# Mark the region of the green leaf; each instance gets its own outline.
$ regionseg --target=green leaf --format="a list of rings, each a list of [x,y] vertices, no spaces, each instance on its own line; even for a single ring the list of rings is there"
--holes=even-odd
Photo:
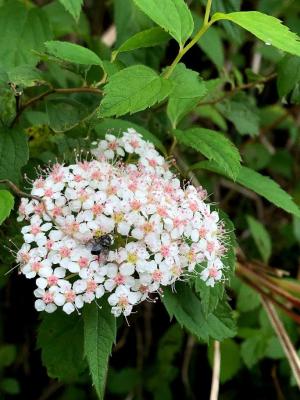
[[[238,132],[242,135],[248,134],[254,136],[259,134],[259,126],[260,120],[257,108],[256,107],[251,98],[247,97],[244,93],[240,93],[240,94],[229,100],[229,99],[222,102],[217,105],[217,109],[223,114],[223,116],[233,123]]]
[[[160,338],[157,345],[157,352],[155,360],[155,363],[151,369],[151,374],[147,380],[147,388],[151,393],[155,393],[154,400],[172,400],[172,395],[170,385],[175,380],[179,373],[179,369],[175,367],[178,355],[181,351],[184,339],[184,332],[177,323],[171,325]]]
[[[14,206],[14,198],[10,192],[6,190],[0,190],[0,226],[6,218],[10,215],[10,213]],[[0,350],[0,355],[1,353],[1,348]]]
[[[220,383],[224,383],[228,381],[234,377],[239,371],[241,369],[242,365],[240,354],[240,346],[231,339],[226,339],[220,344],[221,358]],[[213,345],[211,344],[208,348],[208,356],[211,367],[213,364]]]
[[[277,207],[281,208],[287,212],[295,215],[296,216],[300,217],[300,211],[299,207],[295,204],[290,195],[286,192],[274,181],[269,177],[261,174],[255,171],[243,166],[241,166],[239,173],[236,178],[236,182],[249,189],[255,192],[277,206]],[[214,162],[208,162],[204,161],[196,164],[191,169],[203,168],[230,178],[229,174],[227,173]]]
[[[227,125],[226,121],[220,113],[214,106],[210,105],[201,105],[195,109],[195,113],[202,119],[208,119],[212,121],[218,128],[224,131],[228,130],[227,129]]]
[[[60,2],[65,8],[74,18],[77,22],[80,16],[81,8],[83,4],[83,0],[59,0]]]
[[[186,131],[175,130],[174,134],[179,142],[193,148],[201,153],[210,160],[213,160],[235,180],[240,170],[240,156],[236,147],[223,135],[215,131],[203,128],[192,128]]]
[[[44,81],[39,70],[29,65],[23,65],[10,69],[7,73],[9,81],[10,82],[17,86],[21,89],[25,88],[30,87],[36,86],[44,82]]]
[[[285,354],[281,344],[278,338],[279,337],[274,336],[270,338],[269,338],[267,343],[267,347],[265,352],[265,356],[275,360],[279,359],[283,359],[285,358]]]
[[[66,97],[61,97],[61,96],[46,102],[46,110],[48,118],[48,122],[51,129],[55,132],[59,133],[67,131],[73,128],[90,116],[96,109],[100,100],[99,94],[81,93]]]
[[[83,313],[84,325],[84,353],[88,363],[93,383],[99,399],[103,399],[104,395],[109,356],[111,353],[112,346],[116,338],[116,318],[111,313],[111,309],[106,301],[101,301],[102,306],[101,311],[95,303],[85,306]]]
[[[221,285],[216,285],[212,287],[207,286],[205,282],[198,276],[195,279],[195,290],[196,292],[199,296],[200,297],[203,310],[205,316],[207,317],[209,313],[213,312],[216,308],[218,304],[220,299],[224,294],[224,287]]]
[[[271,155],[270,153],[263,144],[259,143],[247,143],[243,148],[242,156],[244,161],[249,168],[256,170],[260,170],[264,168],[270,163],[271,159]]]
[[[144,139],[149,141],[153,143],[162,153],[167,154],[166,149],[160,140],[153,134],[149,131],[143,127],[139,125],[127,120],[119,119],[106,118],[100,122],[96,124],[94,128],[99,137],[104,138],[106,133],[111,133],[117,136],[122,132],[127,131],[128,128],[132,128],[142,135]]]
[[[178,124],[184,116],[191,112],[198,104],[202,97],[198,98],[192,98],[186,99],[174,98],[170,98],[168,102],[167,109],[167,113],[168,117],[171,122],[173,129],[175,129],[178,125]]]
[[[246,365],[249,369],[251,368],[264,357],[265,352],[267,344],[267,339],[264,335],[263,336],[259,330],[256,335],[247,339],[242,343],[241,348],[241,354],[242,358]]]
[[[202,79],[197,72],[187,69],[184,64],[180,63],[176,67],[169,79],[174,83],[174,88],[170,95],[167,108],[167,114],[171,122],[173,128],[175,129],[179,121],[194,108],[196,107],[199,102],[207,93],[205,82]]]
[[[224,13],[228,13],[240,10],[241,6],[241,0],[213,0],[212,3],[212,13],[219,12]],[[221,26],[225,29],[227,39],[231,42],[232,41],[238,44],[242,43],[244,39],[242,35],[242,30],[237,26],[232,24],[228,21],[223,21]]]
[[[134,0],[134,2],[145,14],[166,31],[182,46],[191,35],[193,30],[193,18],[184,0]]]
[[[128,367],[130,368],[122,368],[119,372],[111,368],[109,370],[107,380],[107,385],[108,389],[111,394],[119,395],[126,394],[133,391],[141,382],[141,376],[140,372],[136,369]]]
[[[253,310],[257,308],[261,303],[260,297],[258,293],[253,290],[252,288],[247,285],[243,283],[242,282],[238,292],[237,301],[237,309],[241,311],[242,312],[248,312]]]
[[[170,36],[164,31],[158,27],[154,27],[137,33],[125,41],[115,52],[115,54],[131,51],[136,49],[150,47],[159,45],[166,42],[166,41],[170,40]]]
[[[87,37],[90,33],[90,28],[89,23],[84,13],[80,13],[80,17],[78,22],[74,18],[59,1],[55,0],[43,6],[43,10],[47,15],[49,19],[54,33],[54,37],[59,38],[69,34],[75,35],[79,37]]]
[[[97,54],[90,50],[82,46],[72,43],[60,41],[49,41],[45,43],[46,50],[48,54],[64,61],[76,64],[85,65],[98,65],[102,67],[102,61]]]
[[[124,69],[112,75],[109,81],[104,88],[105,94],[103,101],[100,105],[99,114],[100,117],[118,116],[130,113],[134,113],[143,110],[148,107],[150,107],[154,104],[163,100],[170,92],[172,88],[172,84],[168,81],[162,78],[152,69],[142,65],[136,65]]]
[[[220,304],[213,313],[208,314],[207,318],[205,318],[201,302],[190,287],[185,284],[178,284],[176,287],[176,293],[172,293],[171,289],[165,288],[162,300],[171,318],[174,316],[180,325],[183,326],[200,340],[208,341],[209,337],[211,337],[217,340],[222,340],[235,335],[235,324],[232,318],[230,307],[226,305]]]
[[[212,18],[212,23],[221,20],[228,20],[233,22],[250,32],[268,45],[272,45],[283,51],[300,56],[300,46],[299,37],[294,33],[289,30],[289,28],[282,24],[280,20],[274,17],[255,11],[248,11],[244,12],[235,12],[227,14],[219,13],[214,14]]]
[[[299,216],[297,219],[297,217],[293,217],[293,232],[296,239],[300,244],[300,220]]]
[[[245,218],[247,218],[247,222],[249,226],[251,234],[254,240],[260,254],[262,258],[265,263],[268,263],[270,257],[272,252],[272,244],[271,239],[269,234],[263,225],[259,221],[252,217],[252,216],[249,215]]]
[[[139,32],[154,27],[153,21],[152,21],[136,6],[132,0],[114,0],[114,21],[116,26],[117,36],[116,46],[118,47],[128,39],[134,35]]]
[[[186,68],[184,64],[181,63],[176,66],[169,79],[174,83],[174,88],[170,94],[170,98],[177,98],[182,99],[193,98],[197,98],[201,99],[206,95],[207,91],[205,83],[198,73],[190,69]]]
[[[0,9],[0,35],[1,39],[0,54],[0,66],[9,69],[16,66],[25,64],[36,65],[38,58],[31,50],[42,50],[44,42],[52,38],[52,34],[49,22],[46,15],[41,8],[30,7],[23,2],[15,1],[8,1]]]
[[[9,344],[5,344],[0,347],[0,368],[6,367],[9,366],[15,361],[17,353],[16,350],[16,346]]]
[[[277,64],[277,71],[278,75],[277,78],[277,88],[279,96],[282,97],[286,96],[296,85],[296,84],[300,82],[300,57],[296,56],[287,55]]]
[[[77,315],[66,315],[65,313],[57,311],[55,314],[45,314],[38,331],[37,344],[42,352],[42,361],[47,370],[49,377],[58,379],[69,382],[78,379],[78,376],[82,373],[86,366],[83,360],[83,329],[82,318]]]
[[[2,391],[11,395],[15,395],[20,393],[20,387],[19,383],[16,379],[12,378],[5,378],[0,381],[0,388]]]
[[[0,129],[0,179],[8,179],[16,183],[18,183],[20,177],[21,169],[28,161],[28,147],[27,140],[26,136],[22,130],[16,129]]]

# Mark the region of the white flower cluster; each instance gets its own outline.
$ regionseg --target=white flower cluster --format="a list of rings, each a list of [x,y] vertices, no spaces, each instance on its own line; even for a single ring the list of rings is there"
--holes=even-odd
[[[66,166],[57,164],[34,182],[31,193],[36,199],[22,199],[19,211],[19,220],[25,219],[29,223],[22,228],[24,243],[17,254],[20,270],[27,278],[35,278],[37,287],[33,294],[37,297],[35,308],[39,311],[54,312],[59,306],[68,314],[99,298],[108,292],[108,301],[115,316],[122,314],[128,316],[132,311],[133,306],[146,299],[153,299],[153,293],[162,293],[162,287],[189,276],[199,264],[202,269],[200,276],[210,287],[222,278],[222,256],[225,252],[223,226],[216,211],[211,211],[209,205],[204,202],[206,191],[188,184],[182,189],[179,179],[172,173],[166,160],[157,152],[152,144],[143,140],[135,130],[129,129],[118,138],[108,133],[92,152],[95,159]],[[112,245],[106,247],[101,245],[104,235]],[[100,250],[95,254],[92,247],[100,243]]]

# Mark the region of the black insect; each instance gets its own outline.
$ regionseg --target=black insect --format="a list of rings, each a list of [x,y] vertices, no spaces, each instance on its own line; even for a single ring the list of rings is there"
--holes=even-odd
[[[94,237],[92,243],[91,254],[94,255],[100,256],[100,254],[104,254],[108,253],[110,247],[112,243],[112,238],[110,235],[106,234],[98,237]]]

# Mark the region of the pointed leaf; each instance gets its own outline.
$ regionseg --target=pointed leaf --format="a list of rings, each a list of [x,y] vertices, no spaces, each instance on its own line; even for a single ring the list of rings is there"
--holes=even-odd
[[[10,215],[10,213],[14,206],[14,198],[12,194],[9,191],[5,190],[0,190],[0,226],[6,218]]]
[[[283,51],[300,56],[300,43],[299,38],[296,33],[291,32],[279,19],[256,11],[248,11],[244,12],[235,12],[226,14],[222,13],[217,13],[213,15],[212,20],[213,22],[221,20],[228,20],[233,22],[250,32],[268,45],[272,45]]]
[[[181,63],[176,66],[169,79],[174,83],[174,88],[170,94],[170,98],[178,98],[182,99],[191,98],[200,98],[200,99],[206,95],[207,91],[205,84],[203,80],[196,71],[186,68],[184,64]]]
[[[109,356],[110,356],[113,344],[116,338],[116,318],[111,313],[111,309],[106,301],[102,301],[102,308],[100,309],[95,303],[85,306],[83,311],[84,327],[84,353],[87,359],[93,383],[99,399],[103,399],[104,395],[108,365]]]
[[[80,15],[82,4],[83,6],[83,0],[59,0],[60,2],[65,8],[74,18],[77,22],[78,20]]]
[[[61,311],[57,311],[53,314],[45,314],[39,327],[37,341],[38,348],[40,348],[42,353],[42,361],[47,370],[49,377],[56,378],[66,381],[71,381],[76,380],[86,367],[83,358],[83,331],[82,318],[75,314],[67,315]]]
[[[44,43],[48,54],[56,57],[64,61],[76,64],[85,65],[100,65],[102,68],[102,61],[97,54],[90,50],[84,47],[73,43],[60,41],[49,41]]]
[[[165,31],[158,27],[155,27],[139,32],[128,39],[116,50],[116,53],[126,52],[141,48],[156,46],[166,42],[171,38]]]
[[[237,149],[230,140],[221,134],[215,131],[203,128],[193,128],[186,131],[175,130],[174,134],[179,142],[193,148],[201,153],[210,160],[214,160],[222,168],[234,179],[237,177],[240,167],[240,156]]]
[[[184,0],[134,0],[134,2],[145,14],[166,31],[170,33],[180,45],[183,45],[193,32],[193,18]]]
[[[12,129],[0,129],[0,179],[7,179],[11,180],[16,183],[18,183],[21,173],[21,168],[27,163],[29,154],[28,153],[28,147],[27,140],[26,136],[22,130]]]
[[[295,215],[300,217],[300,210],[293,200],[290,195],[286,192],[274,181],[269,177],[261,174],[244,166],[241,166],[239,173],[236,178],[236,182],[247,188],[252,190],[272,203],[281,208],[287,212]],[[196,164],[191,169],[203,168],[230,178],[229,174],[223,169],[214,162],[208,162],[204,161]]]
[[[9,68],[25,64],[35,65],[38,61],[38,57],[31,50],[42,50],[44,42],[52,38],[52,34],[48,18],[41,8],[34,7],[30,7],[23,2],[15,1],[8,1],[0,9],[0,35],[1,39],[0,54],[0,66],[9,69]]]
[[[176,284],[176,293],[173,293],[171,289],[165,288],[162,300],[171,318],[174,316],[180,325],[183,326],[200,340],[208,341],[209,337],[211,337],[217,340],[222,340],[235,335],[235,322],[233,321],[230,306],[219,304],[214,313],[210,313],[205,317],[200,300],[189,286],[185,284]]]
[[[259,252],[262,258],[265,263],[268,263],[270,257],[272,252],[272,242],[269,234],[265,227],[259,221],[252,217],[252,216],[249,215],[245,218],[247,218],[247,222],[249,226],[251,234],[253,238]]]
[[[141,65],[136,65],[124,69],[112,75],[109,81],[104,88],[105,94],[104,98],[100,106],[99,113],[100,117],[118,116],[130,113],[134,113],[143,110],[164,99],[170,92],[172,88],[172,83],[160,77],[155,71],[148,67]]]

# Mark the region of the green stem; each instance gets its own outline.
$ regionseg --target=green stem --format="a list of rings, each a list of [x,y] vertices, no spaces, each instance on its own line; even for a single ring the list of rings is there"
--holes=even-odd
[[[194,46],[211,25],[211,22],[206,25],[203,25],[196,35],[188,44],[188,45],[181,49],[176,57],[170,66],[166,71],[164,75],[164,78],[168,79],[172,73],[176,66],[184,55],[190,50],[190,48]]]
[[[178,55],[176,57],[170,66],[168,67],[163,76],[167,80],[171,75],[176,66],[184,55],[193,47],[204,34],[212,24],[214,22],[210,21],[209,23],[209,17],[212,1],[213,0],[208,0],[205,13],[204,22],[202,26],[193,39],[184,47],[180,47]]]
[[[177,139],[174,135],[172,143],[169,150],[169,155],[172,155],[177,144]],[[174,129],[177,128],[173,126]]]
[[[212,2],[212,0],[208,0],[207,3],[205,12],[204,21],[204,25],[208,24],[210,13]]]

